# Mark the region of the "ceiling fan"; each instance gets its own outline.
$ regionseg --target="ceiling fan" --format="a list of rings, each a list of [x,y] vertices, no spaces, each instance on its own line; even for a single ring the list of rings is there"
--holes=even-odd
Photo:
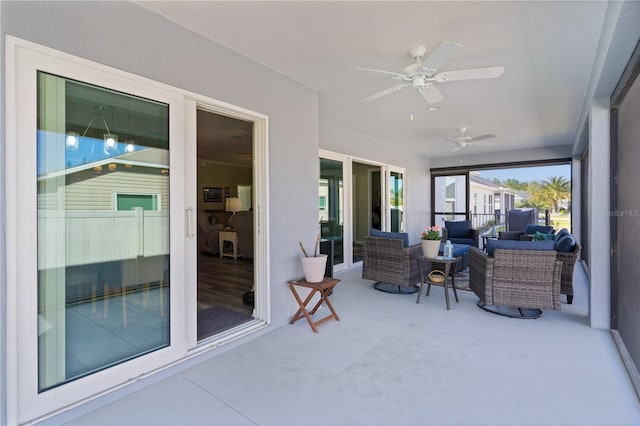
[[[467,136],[466,133],[467,127],[461,127],[457,129],[460,134],[455,138],[446,138],[446,140],[453,142],[455,146],[453,150],[454,152],[459,150],[467,146],[473,145],[475,142],[484,141],[484,140],[496,137],[495,135],[491,134],[486,134],[474,137]]]
[[[356,68],[356,70],[388,76],[395,80],[403,81],[402,83],[374,94],[361,100],[361,102],[370,102],[396,91],[409,87],[416,89],[425,99],[429,103],[434,103],[442,100],[443,96],[434,84],[462,80],[496,78],[503,74],[504,70],[503,66],[438,72],[440,67],[462,48],[461,44],[450,41],[443,41],[423,60],[426,50],[425,46],[417,46],[409,51],[409,55],[414,58],[414,63],[406,67],[400,72],[395,72],[364,68]]]

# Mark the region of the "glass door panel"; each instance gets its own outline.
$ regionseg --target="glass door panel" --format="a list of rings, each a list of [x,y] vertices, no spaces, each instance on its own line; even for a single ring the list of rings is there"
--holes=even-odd
[[[404,232],[404,226],[403,209],[404,205],[403,194],[403,188],[404,178],[402,173],[390,171],[388,190],[390,213],[390,228],[391,232]]]
[[[450,221],[465,220],[467,216],[467,174],[458,175],[436,176],[433,179],[433,200],[434,206],[433,210],[434,220],[433,225],[444,226],[445,221]]]
[[[38,388],[39,392],[49,389],[169,345],[169,106],[165,104],[49,74],[38,72],[37,186]]]
[[[321,158],[320,163],[319,202],[319,222],[321,239],[333,241],[334,262],[334,266],[339,265],[344,263],[344,237],[343,233],[344,217],[344,193],[343,162],[339,161]]]

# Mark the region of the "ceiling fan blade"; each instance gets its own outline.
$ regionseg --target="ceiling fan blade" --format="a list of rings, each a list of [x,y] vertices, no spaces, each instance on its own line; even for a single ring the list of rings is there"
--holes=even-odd
[[[364,68],[355,68],[355,70],[369,73],[382,75],[387,76],[391,76],[395,79],[402,80],[409,80],[408,76],[404,74],[395,72],[381,70]]]
[[[394,92],[402,89],[411,85],[411,83],[403,83],[376,93],[368,97],[361,100],[361,102],[370,102],[379,98],[387,95]]]
[[[419,90],[419,93],[426,99],[428,103],[433,103],[441,101],[443,98],[443,96],[437,88],[433,84],[429,84],[423,88]]]
[[[450,41],[441,41],[438,45],[423,62],[422,69],[427,70],[437,70],[443,65],[462,48],[462,45],[458,43]]]
[[[484,134],[486,135],[482,135],[475,137],[471,138],[471,141],[475,142],[484,140],[496,137],[495,135],[491,134]]]
[[[460,70],[439,73],[435,77],[437,82],[456,81],[460,80],[479,79],[496,78],[500,76],[504,73],[504,67],[498,66],[500,67],[494,67]]]

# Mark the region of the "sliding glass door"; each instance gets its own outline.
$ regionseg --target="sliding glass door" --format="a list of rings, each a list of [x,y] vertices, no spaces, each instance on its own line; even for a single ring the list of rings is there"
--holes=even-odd
[[[11,350],[7,358],[7,368],[16,373],[8,384],[16,398],[7,417],[20,424],[118,385],[175,361],[186,352],[184,333],[184,291],[171,285],[178,280],[184,286],[183,274],[185,234],[183,179],[184,97],[86,62],[31,45],[26,48],[9,43],[9,48],[16,56],[10,61],[12,94],[8,98],[12,116],[7,139],[7,222],[7,278],[7,337]]]
[[[344,249],[344,186],[343,161],[321,158],[320,163],[319,204],[319,222],[321,239],[332,241],[333,247],[333,261],[334,267],[340,268],[343,263],[345,258]]]
[[[38,390],[42,391],[169,345],[169,134],[168,105],[43,72],[38,72],[37,186],[37,205]]]
[[[320,167],[319,194],[319,218],[320,234],[323,239],[333,241],[334,251],[334,270],[338,271],[351,267],[362,260],[364,239],[372,229],[399,232],[404,232],[404,201],[403,197],[404,185],[404,170],[386,165],[364,160],[357,160],[344,155],[321,150],[319,163]]]
[[[387,195],[389,200],[388,204],[389,208],[389,219],[390,223],[388,229],[392,232],[404,232],[404,174],[399,171],[389,171],[387,179],[387,188],[388,192]]]
[[[264,207],[268,193],[267,150],[268,119],[264,115],[168,87],[143,78],[8,36],[6,41],[7,63],[7,138],[4,167],[6,179],[6,301],[6,362],[8,391],[6,418],[9,424],[25,424],[50,413],[129,383],[177,362],[194,350],[203,351],[265,326],[270,321],[268,232],[269,212]],[[197,223],[197,109],[203,108],[251,123],[254,168],[238,196],[253,213],[254,231],[245,247],[254,247],[254,319],[217,339],[197,345],[196,231]]]

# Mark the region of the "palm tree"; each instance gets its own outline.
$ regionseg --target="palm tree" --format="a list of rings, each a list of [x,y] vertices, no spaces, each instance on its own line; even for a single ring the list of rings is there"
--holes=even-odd
[[[542,182],[542,187],[543,197],[550,201],[553,213],[557,213],[559,211],[558,206],[560,201],[570,198],[571,193],[570,188],[570,181],[564,177],[558,176],[553,176]]]

